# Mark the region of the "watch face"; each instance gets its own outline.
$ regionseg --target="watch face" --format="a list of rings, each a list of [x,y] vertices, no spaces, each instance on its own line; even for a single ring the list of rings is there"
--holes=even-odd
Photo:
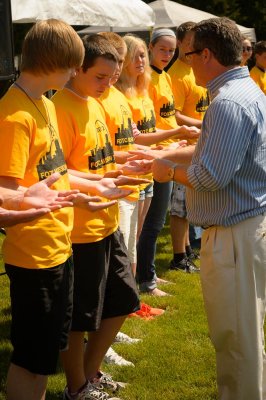
[[[169,168],[168,172],[168,176],[170,180],[172,180],[174,176],[174,168]]]

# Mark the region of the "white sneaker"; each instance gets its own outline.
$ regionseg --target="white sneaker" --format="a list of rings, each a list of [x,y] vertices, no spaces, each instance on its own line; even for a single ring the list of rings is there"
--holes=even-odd
[[[73,397],[69,394],[67,387],[65,389],[63,393],[63,400],[122,400],[116,397],[110,397],[110,395],[105,392],[101,390],[100,390],[89,382],[88,382],[85,388]]]
[[[129,337],[129,336],[121,332],[118,332],[115,338],[114,343],[123,343],[130,344],[137,343],[141,341],[141,339],[133,338]]]
[[[133,366],[135,365],[131,362],[126,360],[122,357],[120,356],[110,347],[104,357],[104,362],[106,362],[108,364],[113,364],[121,366]]]

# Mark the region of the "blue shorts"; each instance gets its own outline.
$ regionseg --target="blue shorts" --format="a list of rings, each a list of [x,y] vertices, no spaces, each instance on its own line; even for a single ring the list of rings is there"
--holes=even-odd
[[[140,191],[139,195],[139,199],[140,201],[144,201],[147,198],[152,198],[153,196],[153,184],[154,186],[153,182],[147,186],[142,190]]]

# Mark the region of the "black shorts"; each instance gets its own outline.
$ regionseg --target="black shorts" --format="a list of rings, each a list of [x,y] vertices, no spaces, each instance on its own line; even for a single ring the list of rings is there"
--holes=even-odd
[[[11,329],[11,342],[13,346],[13,353],[11,359],[12,363],[36,374],[47,375],[55,373],[57,365],[59,351],[67,348],[68,334],[70,329],[73,304],[73,261],[71,257],[64,263],[52,268],[38,269],[30,269],[18,267],[8,264],[5,265],[6,271],[10,281],[11,312],[12,316]]]
[[[101,241],[91,243],[77,244],[73,244],[74,272],[74,291],[73,302],[72,331],[94,331],[99,329],[102,318],[103,319],[127,315],[139,309],[139,299],[135,279],[133,275],[122,233],[118,230]]]

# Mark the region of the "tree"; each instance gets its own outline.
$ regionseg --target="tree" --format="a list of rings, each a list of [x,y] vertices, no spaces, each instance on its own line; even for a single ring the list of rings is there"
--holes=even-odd
[[[256,33],[257,41],[262,40],[266,40],[266,2],[263,0],[251,0],[248,2],[245,0],[208,0],[208,2],[205,0],[179,0],[178,2],[181,4],[208,12],[217,16],[226,16],[232,19],[241,25],[249,27],[254,27]],[[148,4],[154,0],[143,0]],[[175,0],[170,0],[176,2]]]

